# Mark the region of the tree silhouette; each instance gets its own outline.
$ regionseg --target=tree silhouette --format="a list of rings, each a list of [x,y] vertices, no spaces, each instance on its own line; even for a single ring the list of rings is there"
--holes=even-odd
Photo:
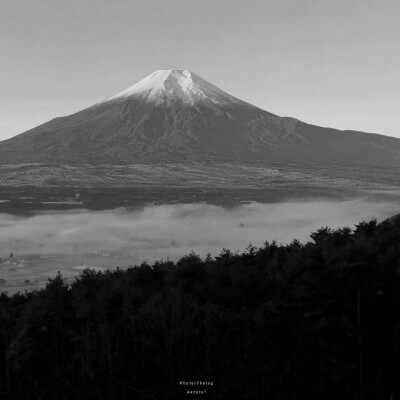
[[[204,399],[336,399],[399,399],[400,291],[400,218],[396,217],[379,223],[375,220],[361,222],[353,228],[332,229],[324,227],[311,234],[312,241],[302,244],[296,240],[285,246],[266,242],[260,249],[250,245],[242,254],[223,249],[218,256],[202,258],[192,252],[176,262],[161,260],[153,264],[100,272],[88,269],[82,272],[71,285],[67,285],[60,273],[43,289],[12,295],[0,294],[0,399],[171,399],[188,398],[179,381],[211,381]]]

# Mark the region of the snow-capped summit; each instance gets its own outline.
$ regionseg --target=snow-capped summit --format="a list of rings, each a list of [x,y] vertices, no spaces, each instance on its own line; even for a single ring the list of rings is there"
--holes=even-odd
[[[184,103],[193,105],[199,102],[209,101],[215,104],[224,104],[228,102],[241,103],[241,101],[225,92],[186,69],[180,70],[176,69],[158,70],[154,72],[127,89],[108,99],[107,101],[112,101],[124,99],[131,97],[138,97],[148,102],[160,105],[168,105],[179,99]]]
[[[251,160],[268,163],[304,164],[307,169],[312,162],[328,165],[341,162],[353,165],[358,161],[364,165],[369,162],[374,165],[380,163],[400,165],[400,140],[377,135],[371,135],[348,131],[342,132],[310,125],[291,118],[280,117],[234,97],[186,69],[156,70],[131,87],[108,99],[69,116],[57,118],[8,140],[0,143],[0,159],[2,164],[51,163],[66,165],[97,163],[118,165],[142,162],[156,163],[173,161],[226,160],[246,161]],[[211,169],[192,176],[194,185],[203,180],[203,172],[209,174]],[[265,176],[260,181],[260,186],[267,182]],[[100,180],[105,185],[108,179]]]

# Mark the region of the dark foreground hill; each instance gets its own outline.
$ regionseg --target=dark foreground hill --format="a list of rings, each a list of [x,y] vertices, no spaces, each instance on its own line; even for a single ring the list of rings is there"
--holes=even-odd
[[[201,259],[192,253],[175,263],[168,261],[102,273],[87,270],[69,287],[60,275],[49,282],[45,290],[8,297],[5,293],[0,296],[0,397],[4,399],[169,399],[188,398],[187,390],[204,392],[200,398],[219,399],[326,399],[398,399],[400,393],[400,218],[396,217],[378,224],[375,220],[360,223],[354,230],[322,228],[311,235],[313,242],[303,245],[295,241],[286,247],[267,242],[262,248],[249,247],[243,254],[233,254],[225,249],[217,258]],[[199,382],[214,384],[184,386],[181,382]]]

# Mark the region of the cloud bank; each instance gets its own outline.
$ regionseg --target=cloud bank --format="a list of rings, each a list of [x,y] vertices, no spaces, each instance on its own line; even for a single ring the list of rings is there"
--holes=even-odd
[[[338,227],[347,226],[353,227],[357,222],[375,217],[381,220],[399,212],[399,208],[395,202],[382,202],[374,203],[363,200],[338,201],[291,202],[272,204],[251,203],[229,209],[207,204],[185,204],[153,206],[134,211],[119,209],[110,211],[94,212],[83,210],[78,211],[41,213],[28,217],[13,216],[8,214],[0,214],[0,257],[7,257],[11,250],[17,255],[70,255],[76,260],[91,255],[104,259],[103,266],[112,265],[134,264],[143,260],[153,261],[162,258],[176,259],[192,250],[202,256],[207,254],[216,255],[225,247],[233,251],[244,250],[249,243],[260,247],[265,241],[275,240],[279,243],[289,243],[295,238],[303,242],[309,240],[309,234],[322,226]]]

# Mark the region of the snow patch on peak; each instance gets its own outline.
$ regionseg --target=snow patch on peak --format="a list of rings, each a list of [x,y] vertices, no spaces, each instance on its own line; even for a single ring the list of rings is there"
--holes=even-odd
[[[139,97],[147,102],[159,105],[168,105],[177,100],[180,100],[185,103],[192,105],[202,101],[208,101],[214,104],[223,104],[227,102],[233,102],[237,103],[241,101],[223,91],[186,69],[179,70],[175,69],[158,70],[147,76],[143,79],[127,89],[110,98],[105,101],[113,101],[125,99],[131,97]]]
[[[143,79],[134,85],[113,97],[110,100],[135,96],[143,97],[147,102],[164,103],[175,98],[179,98],[186,102],[193,103],[197,100],[205,97],[205,96],[193,80],[192,73],[185,69],[183,70],[158,70]]]

